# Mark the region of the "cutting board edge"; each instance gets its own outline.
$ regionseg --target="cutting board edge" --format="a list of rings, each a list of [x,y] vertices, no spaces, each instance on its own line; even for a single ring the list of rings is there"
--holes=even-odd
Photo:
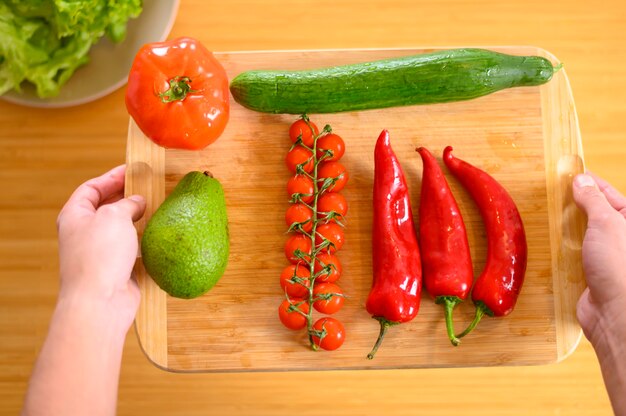
[[[126,162],[127,166],[125,182],[125,197],[135,194],[143,195],[146,199],[145,215],[135,223],[138,235],[138,242],[140,248],[143,231],[152,214],[165,198],[165,150],[155,144],[145,136],[134,121],[130,117],[128,132]],[[142,295],[134,324],[141,349],[151,362],[160,368],[167,368],[168,363],[167,340],[167,296],[147,274],[142,263],[140,250],[138,250],[137,257],[133,271],[134,276]],[[147,302],[147,297],[153,301]]]
[[[276,368],[267,367],[247,368],[242,367],[214,369],[212,368],[197,368],[175,367],[171,363],[166,366],[155,363],[147,353],[146,355],[153,364],[160,369],[168,372],[184,374],[208,373],[213,374],[242,373],[292,372],[331,371],[349,371],[406,370],[430,369],[443,368],[470,368],[489,367],[493,368],[502,367],[516,367],[539,366],[555,364],[563,360],[555,354],[542,360],[533,361],[529,360],[516,362],[490,363],[483,363],[419,365],[393,365],[381,367],[377,367],[372,365],[336,367]]]
[[[433,45],[427,46],[419,45],[417,46],[383,47],[379,48],[375,47],[366,48],[362,47],[352,48],[329,48],[307,49],[269,49],[249,50],[227,51],[214,51],[215,56],[224,55],[234,55],[276,53],[299,53],[303,52],[307,53],[344,52],[393,51],[430,50],[437,51],[435,50],[457,49],[461,48],[468,49],[483,49],[499,51],[512,50],[517,50],[518,54],[527,53],[529,54],[534,53],[545,57],[553,62],[559,62],[555,55],[539,46],[531,45],[474,45],[470,46],[452,45],[443,46],[439,45]]]
[[[572,89],[565,69],[561,68],[555,75],[552,81],[542,87],[542,108],[544,124],[544,136],[547,191],[553,193],[553,197],[548,197],[550,212],[567,212],[569,216],[550,215],[553,280],[554,296],[556,351],[557,357],[556,362],[561,362],[575,351],[582,338],[582,330],[576,318],[576,303],[586,286],[582,270],[582,239],[584,235],[585,220],[583,214],[576,207],[573,199],[571,183],[574,176],[585,171],[584,158],[580,129]],[[559,62],[554,55],[540,47],[536,52],[555,63]],[[557,118],[553,112],[557,107],[561,109]],[[555,106],[551,99],[559,99],[559,105]],[[564,230],[575,230],[565,235]]]

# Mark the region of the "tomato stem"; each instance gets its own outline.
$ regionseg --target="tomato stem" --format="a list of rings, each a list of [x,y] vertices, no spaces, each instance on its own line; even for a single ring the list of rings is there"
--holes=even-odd
[[[169,85],[169,89],[165,91],[158,94],[159,97],[163,103],[168,103],[179,100],[181,101],[185,99],[189,93],[194,93],[198,90],[192,90],[190,85],[191,81],[190,77],[184,76],[175,76],[168,81]]]
[[[310,277],[309,292],[308,296],[309,308],[307,319],[307,328],[309,335],[310,345],[313,350],[317,350],[318,348],[313,339],[313,335],[318,335],[320,342],[324,337],[317,334],[313,327],[313,322],[312,313],[313,309],[312,305],[314,297],[314,284],[317,277],[314,272],[316,259],[319,249],[316,245],[316,237],[318,221],[317,216],[317,212],[318,200],[320,191],[318,186],[317,179],[319,162],[317,158],[317,142],[322,133],[314,136],[313,145],[311,150],[314,166],[312,174],[305,173],[312,179],[314,189],[313,192],[314,199],[311,209],[313,213],[312,220],[312,229],[310,234],[312,250],[311,251],[311,256],[309,260]],[[306,123],[312,134],[314,131],[306,114],[302,114],[302,118]]]

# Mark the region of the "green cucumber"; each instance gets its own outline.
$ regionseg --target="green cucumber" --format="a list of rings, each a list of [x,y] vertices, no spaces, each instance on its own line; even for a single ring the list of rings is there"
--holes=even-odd
[[[549,81],[555,70],[549,60],[538,56],[515,56],[482,49],[452,49],[423,54],[356,64],[311,70],[291,71],[254,70],[241,73],[232,80],[230,90],[235,100],[245,107],[259,112],[296,114],[313,113],[329,113],[421,104],[440,103],[472,99],[511,87],[540,85]]]

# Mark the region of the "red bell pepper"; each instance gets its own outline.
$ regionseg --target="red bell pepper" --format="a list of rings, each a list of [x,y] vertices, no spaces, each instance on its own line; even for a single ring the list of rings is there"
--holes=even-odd
[[[476,306],[476,314],[473,321],[458,337],[466,336],[478,323],[484,314],[491,316],[504,316],[509,314],[514,308],[523,283],[527,261],[527,246],[524,228],[520,214],[513,200],[503,186],[487,173],[453,156],[451,146],[444,149],[443,158],[445,164],[468,192],[477,205],[486,228],[487,240],[487,259],[484,269],[474,284],[472,291],[472,299]]]
[[[373,228],[372,232],[373,250],[373,284],[366,302],[366,310],[380,322],[380,332],[375,345],[368,356],[371,360],[381,344],[389,326],[410,321],[417,315],[420,303],[421,285],[421,264],[417,239],[406,181],[401,166],[390,145],[389,133],[384,129],[378,139],[375,149],[375,167],[373,197]]]
[[[452,344],[456,346],[460,341],[455,337],[452,316],[454,307],[468,297],[473,281],[473,271],[465,225],[457,204],[442,171],[433,155],[424,146],[417,149],[422,159],[423,165],[422,185],[419,211],[420,225],[420,236],[419,240],[423,265],[423,279],[425,288],[435,300],[436,304],[443,304],[445,312],[445,319],[448,336]]]

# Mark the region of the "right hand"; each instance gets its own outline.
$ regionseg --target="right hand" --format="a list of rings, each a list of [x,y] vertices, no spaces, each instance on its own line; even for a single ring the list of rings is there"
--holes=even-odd
[[[587,214],[588,222],[582,248],[583,266],[588,287],[584,291],[577,304],[577,316],[585,335],[597,349],[621,333],[626,332],[626,249],[626,198],[604,180],[589,174],[576,175],[574,180],[573,193],[575,202]]]
[[[140,299],[140,293],[136,282],[130,277],[138,250],[137,233],[132,223],[142,217],[146,206],[145,198],[135,195],[124,199],[125,166],[120,166],[98,177],[90,180],[76,189],[60,213],[58,219],[60,269],[61,287],[59,299],[81,299],[92,305],[98,303],[107,305],[105,312],[109,320],[119,320],[124,332],[133,321]]]

